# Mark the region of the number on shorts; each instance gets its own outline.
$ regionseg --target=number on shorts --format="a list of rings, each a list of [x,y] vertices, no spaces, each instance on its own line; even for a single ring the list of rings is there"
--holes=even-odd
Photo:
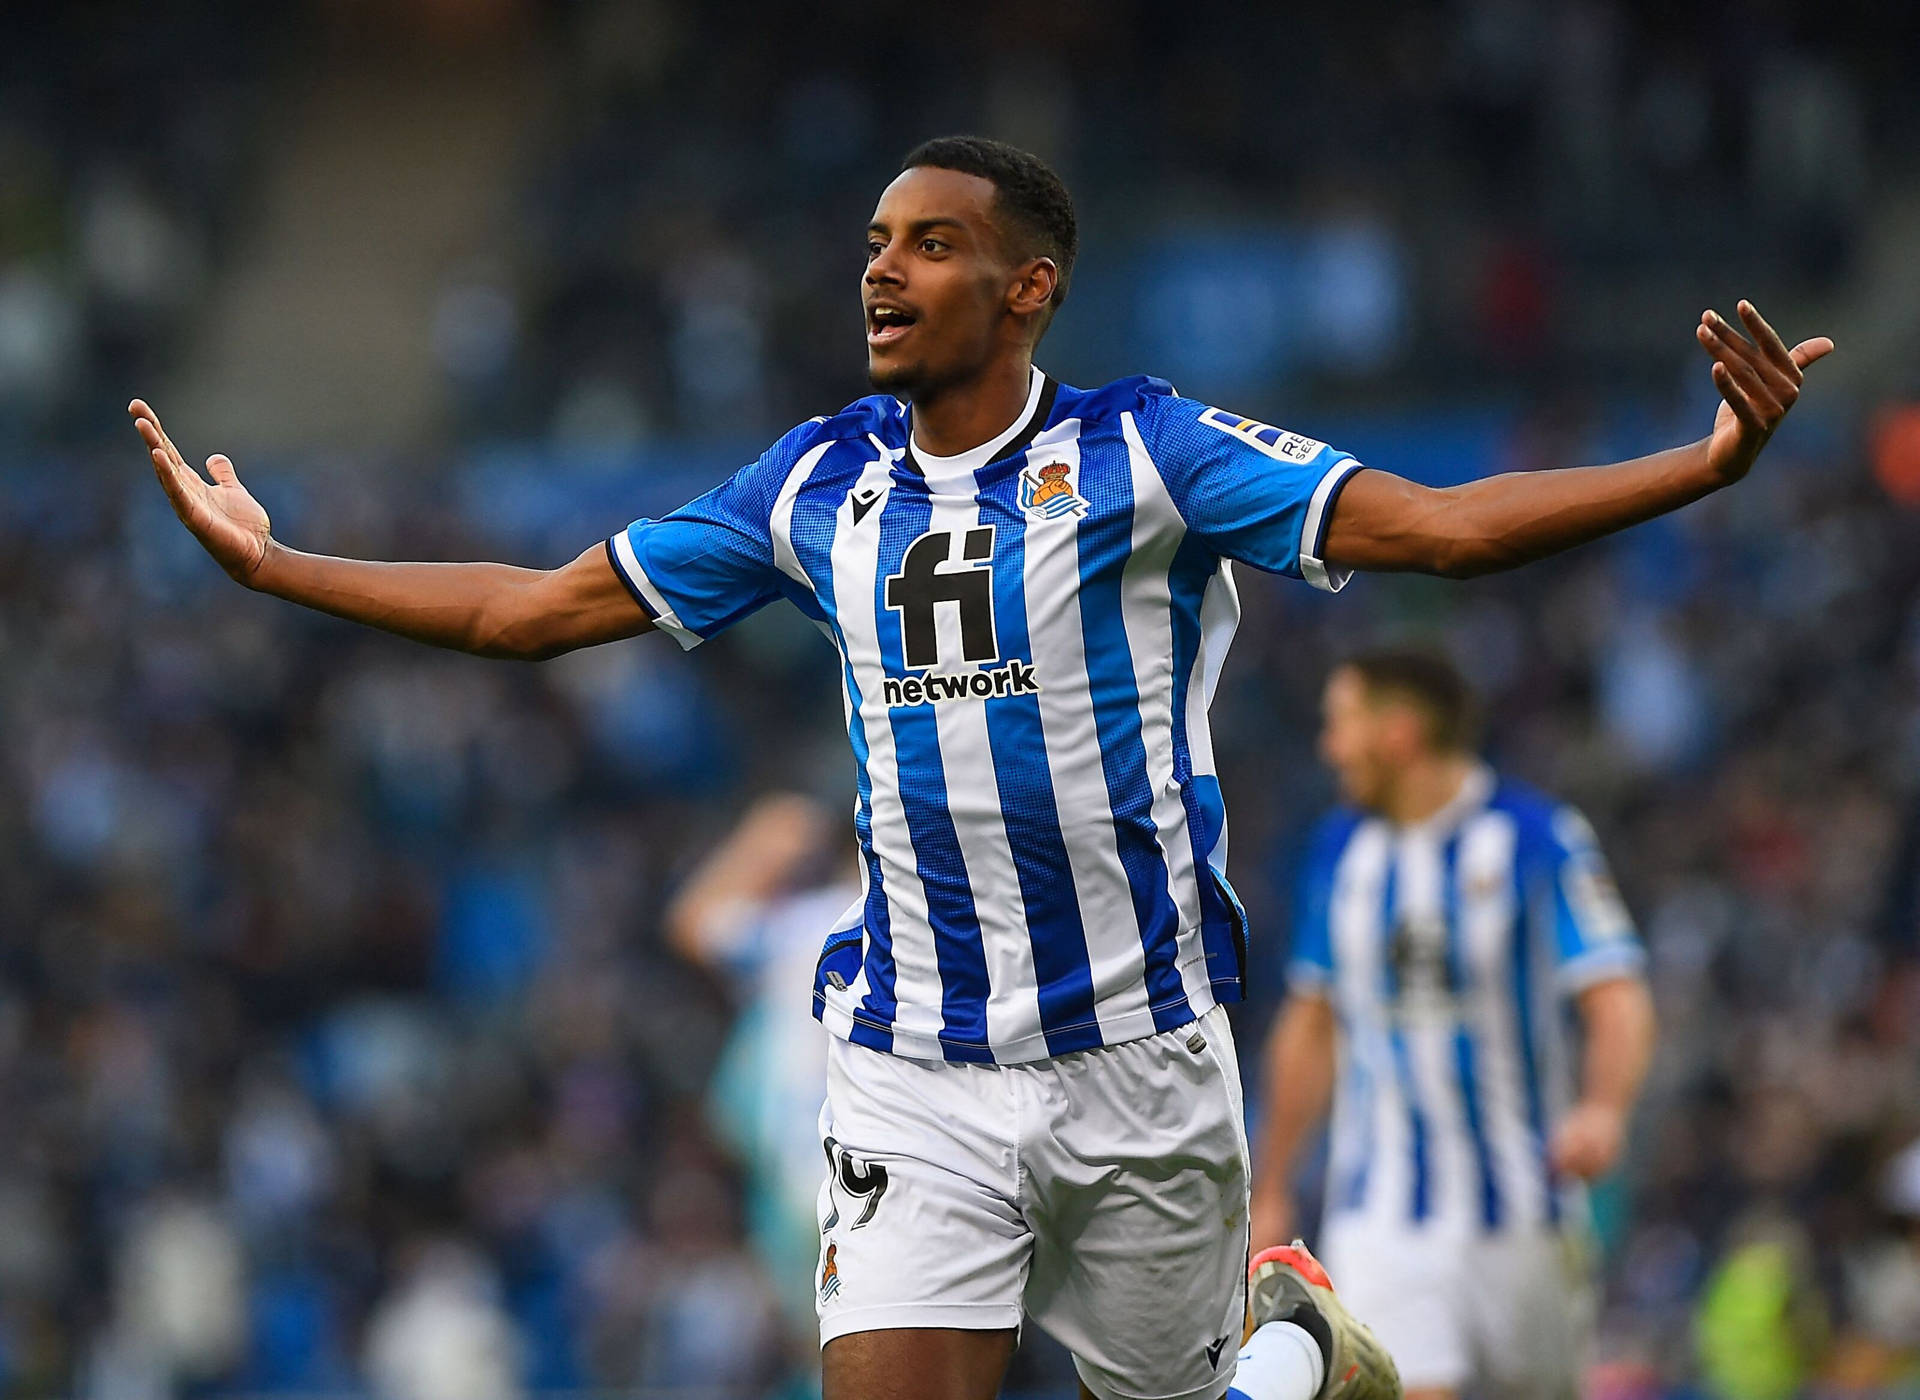
[[[823,1144],[828,1158],[830,1174],[849,1195],[864,1202],[864,1208],[849,1228],[857,1229],[871,1220],[888,1186],[889,1178],[885,1167],[874,1163],[864,1163],[843,1149],[833,1137],[827,1137]],[[837,1222],[838,1212],[836,1208],[827,1228]]]

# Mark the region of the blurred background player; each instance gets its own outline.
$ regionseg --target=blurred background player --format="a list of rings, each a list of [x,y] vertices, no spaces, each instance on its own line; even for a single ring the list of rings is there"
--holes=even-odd
[[[672,947],[722,980],[738,1010],[709,1087],[708,1115],[717,1133],[738,1155],[748,1174],[747,1223],[753,1246],[767,1264],[793,1339],[804,1344],[792,1383],[796,1394],[819,1393],[812,1274],[819,1247],[817,1208],[822,1172],[818,1119],[826,1085],[827,1039],[803,991],[811,981],[823,933],[860,895],[858,878],[840,849],[840,825],[820,804],[799,793],[776,793],[758,799],[707,858],[687,878],[665,913],[665,930]]]
[[[1654,1023],[1639,941],[1588,825],[1580,814],[1496,773],[1475,755],[1473,704],[1465,681],[1448,661],[1424,652],[1380,651],[1358,654],[1335,669],[1325,685],[1320,750],[1348,804],[1318,827],[1302,880],[1286,1003],[1269,1041],[1253,1210],[1255,1244],[1277,1242],[1297,1227],[1288,1180],[1333,1091],[1333,1129],[1320,1243],[1330,1270],[1394,1356],[1410,1396],[1575,1397],[1591,1324],[1592,1286],[1582,1184],[1614,1166],[1653,1047]],[[1585,1030],[1583,1054],[1565,1032],[1569,1005]]]

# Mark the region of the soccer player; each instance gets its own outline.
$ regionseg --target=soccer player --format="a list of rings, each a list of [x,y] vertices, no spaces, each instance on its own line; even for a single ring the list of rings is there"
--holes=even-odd
[[[1493,1400],[1574,1400],[1591,1304],[1581,1184],[1613,1165],[1654,1043],[1652,1005],[1640,975],[1644,955],[1586,821],[1574,810],[1497,775],[1474,755],[1468,687],[1449,663],[1419,651],[1358,654],[1334,670],[1324,690],[1321,750],[1349,804],[1321,823],[1302,879],[1288,999],[1269,1043],[1263,1127],[1253,1195],[1255,1243],[1292,1231],[1287,1174],[1338,1078],[1321,1244],[1351,1306],[1366,1317],[1394,1358],[1411,1398],[1442,1400],[1466,1389]],[[1563,1025],[1570,1002],[1586,1032],[1579,1066]]]
[[[1234,1384],[1250,1400],[1395,1395],[1398,1382],[1302,1254],[1246,1263],[1248,1171],[1238,1071],[1221,1003],[1241,996],[1246,918],[1224,874],[1226,830],[1206,708],[1239,613],[1231,561],[1338,589],[1356,568],[1466,575],[1524,563],[1679,507],[1744,476],[1830,341],[1788,348],[1744,301],[1746,335],[1710,313],[1696,330],[1725,403],[1707,438],[1639,460],[1426,489],[1306,437],[1176,396],[1164,381],[1132,377],[1089,392],[1059,383],[1033,366],[1034,348],[1068,293],[1078,237],[1068,191],[1039,159],[988,140],[949,137],[911,152],[869,220],[861,285],[872,396],[795,428],[740,473],[666,518],[637,521],[558,569],[353,561],[287,549],[223,455],[192,470],[142,401],[129,406],[176,512],[234,578],[250,587],[426,642],[491,656],[538,658],[655,629],[691,648],[778,598],[793,603],[837,646],[855,774],[864,895],[825,937],[812,996],[831,1043],[817,1288],[827,1400],[979,1400],[995,1392],[1024,1314],[1062,1340],[1098,1400],[1213,1400]],[[1258,1327],[1236,1371],[1234,1348],[1249,1290]]]

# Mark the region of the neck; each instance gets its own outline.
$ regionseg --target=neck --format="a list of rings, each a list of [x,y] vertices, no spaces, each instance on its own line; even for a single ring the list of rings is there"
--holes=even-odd
[[[1458,797],[1475,766],[1475,761],[1469,754],[1428,754],[1399,770],[1382,806],[1384,814],[1397,825],[1414,824],[1428,819]]]
[[[957,455],[984,444],[1009,428],[1026,406],[1031,384],[1031,360],[1026,356],[995,358],[977,377],[914,396],[912,403],[912,431],[916,442],[928,453],[943,457]]]

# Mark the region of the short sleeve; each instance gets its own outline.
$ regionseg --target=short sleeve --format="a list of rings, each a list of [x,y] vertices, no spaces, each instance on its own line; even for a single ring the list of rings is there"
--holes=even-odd
[[[810,437],[811,423],[789,434],[754,462],[717,487],[662,518],[637,520],[607,540],[608,556],[616,572],[657,627],[691,650],[782,595],[782,579],[774,555],[771,524],[775,504],[789,474],[796,468]]]
[[[1644,968],[1645,955],[1633,924],[1589,823],[1577,810],[1563,805],[1552,814],[1547,849],[1549,853],[1557,982],[1563,992],[1575,993],[1597,983],[1621,976],[1638,976]]]
[[[1328,592],[1338,591],[1350,579],[1350,571],[1327,568],[1323,555],[1325,534],[1339,490],[1361,465],[1354,457],[1313,439],[1187,399],[1162,396],[1149,399],[1141,411],[1148,450],[1188,528],[1219,555],[1271,572],[1301,578]]]

